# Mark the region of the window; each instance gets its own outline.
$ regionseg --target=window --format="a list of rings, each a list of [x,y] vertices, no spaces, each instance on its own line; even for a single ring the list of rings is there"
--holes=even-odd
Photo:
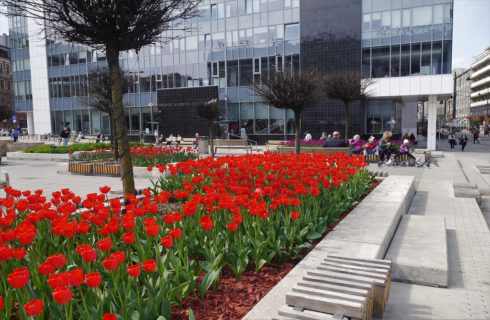
[[[421,62],[420,73],[423,75],[430,75],[431,73],[431,42],[427,42],[422,44],[421,58]]]
[[[204,39],[204,43],[205,49],[211,49],[212,43],[211,38],[211,34],[205,34]]]
[[[400,75],[403,76],[408,76],[410,72],[410,44],[406,44],[401,46],[400,59]]]
[[[292,40],[299,39],[299,24],[295,23],[297,24],[289,24],[285,25],[284,38],[286,40]]]
[[[253,74],[253,72],[252,59],[242,59],[244,60],[240,60],[239,79],[240,77],[240,86],[248,86],[252,84]]]
[[[253,11],[253,0],[245,0],[245,8],[246,14],[251,14]]]
[[[213,19],[217,19],[218,17],[218,8],[217,4],[211,4],[210,8],[211,14],[211,18]]]
[[[230,87],[234,87],[238,86],[238,61],[227,61],[227,66],[228,86]]]
[[[432,6],[425,6],[421,7],[417,7],[412,9],[413,12],[412,17],[413,17],[412,22],[412,26],[421,26],[428,25],[432,24]]]
[[[403,27],[407,27],[411,26],[411,10],[409,9],[404,9],[403,12],[402,21],[402,25]]]
[[[412,43],[411,48],[411,75],[419,75],[420,73],[420,53],[421,47],[420,43]]]
[[[372,30],[379,30],[381,27],[381,13],[379,12],[377,12],[372,14],[371,25]]]
[[[370,48],[363,48],[362,51],[362,73],[364,78],[369,78],[371,74],[370,71],[370,63],[371,59],[370,54]]]
[[[390,72],[390,47],[379,47],[377,48],[372,48],[372,78],[379,78],[388,77]]]
[[[371,15],[369,14],[364,14],[363,17],[362,29],[363,31],[367,31],[371,30]]]
[[[401,26],[401,11],[399,10],[393,10],[391,13],[392,17],[391,18],[391,22],[392,28],[400,28]]]
[[[390,76],[393,77],[399,77],[400,75],[400,47],[401,46],[397,45],[395,46],[391,46],[391,62],[390,71],[391,69]]]
[[[82,51],[78,53],[78,57],[79,63],[86,63],[87,61],[87,53],[86,51]]]

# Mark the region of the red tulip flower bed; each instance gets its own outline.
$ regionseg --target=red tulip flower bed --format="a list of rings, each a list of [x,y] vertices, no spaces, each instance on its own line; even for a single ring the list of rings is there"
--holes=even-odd
[[[204,297],[208,290],[217,287],[222,272],[232,273],[238,281],[247,269],[258,271],[270,263],[279,263],[300,258],[313,241],[319,238],[326,228],[371,187],[371,176],[365,169],[363,158],[344,155],[281,155],[263,154],[183,162],[169,168],[173,176],[155,182],[154,190],[144,190],[144,197],[128,196],[124,207],[119,199],[107,200],[108,187],[100,187],[100,193],[89,194],[83,199],[67,189],[46,196],[41,189],[31,192],[6,188],[7,197],[0,200],[2,208],[0,219],[0,319],[35,317],[45,319],[170,319],[173,305],[178,305],[187,297],[193,295]],[[175,211],[175,204],[181,204],[179,210]]]

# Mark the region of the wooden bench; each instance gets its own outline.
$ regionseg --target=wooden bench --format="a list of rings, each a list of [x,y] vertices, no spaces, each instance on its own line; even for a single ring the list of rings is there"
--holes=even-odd
[[[376,163],[380,161],[380,159],[379,155],[375,154],[369,154],[364,156],[366,164],[367,163]],[[402,154],[398,156],[398,160],[403,161],[408,161],[408,155],[406,154]]]
[[[320,317],[320,314],[337,316],[355,319],[369,320],[373,317],[382,318],[388,299],[391,282],[392,266],[391,261],[375,259],[363,259],[334,256],[327,256],[316,269],[308,272],[286,296],[286,302],[288,306],[281,308],[278,313],[278,319],[327,319],[327,317]]]
[[[229,150],[234,149],[241,150],[245,150],[247,154],[253,152],[252,146],[248,144],[248,141],[244,139],[215,139],[214,141],[213,139],[214,149],[215,153],[216,153],[218,149],[227,149]]]
[[[315,154],[320,153],[325,154],[346,153],[349,151],[349,147],[331,147],[327,148],[323,147],[306,147],[302,146],[301,149],[301,153],[311,153]],[[295,151],[295,147],[278,146],[276,151],[280,154],[288,154],[292,152],[294,153]]]

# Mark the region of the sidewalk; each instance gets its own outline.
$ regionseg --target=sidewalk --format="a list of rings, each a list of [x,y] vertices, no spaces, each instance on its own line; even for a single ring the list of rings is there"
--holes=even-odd
[[[383,319],[490,319],[490,232],[481,210],[474,199],[462,198],[454,198],[452,182],[466,182],[477,184],[479,189],[490,188],[488,176],[480,174],[476,167],[480,165],[490,166],[490,153],[484,141],[479,145],[468,145],[468,152],[445,152],[445,158],[439,159],[439,167],[423,168],[382,168],[392,174],[402,175],[411,174],[417,177],[417,192],[412,202],[409,214],[423,216],[444,217],[446,221],[447,244],[448,248],[449,282],[448,288],[439,288],[395,282],[393,283],[387,308]],[[483,197],[482,204],[488,205],[488,199]]]
[[[53,191],[58,191],[62,188],[70,188],[76,195],[84,196],[89,193],[99,192],[98,187],[106,185],[110,186],[112,190],[122,190],[122,183],[120,178],[116,177],[92,176],[57,174],[58,167],[58,163],[52,162],[20,160],[3,160],[0,166],[0,171],[8,172],[10,178],[11,186],[21,190],[31,190],[42,189],[46,195],[50,195]],[[136,189],[150,187],[151,183],[149,179],[139,179],[135,179]]]

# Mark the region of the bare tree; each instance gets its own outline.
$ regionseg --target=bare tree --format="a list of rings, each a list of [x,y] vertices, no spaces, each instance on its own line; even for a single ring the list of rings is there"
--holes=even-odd
[[[196,114],[201,117],[207,120],[208,125],[210,144],[212,158],[215,156],[214,143],[213,141],[214,137],[214,132],[217,126],[220,116],[224,113],[224,109],[221,103],[216,98],[205,103],[200,104],[196,106]]]
[[[123,191],[125,195],[135,192],[134,177],[126,126],[124,116],[121,69],[119,63],[119,56],[120,52],[131,50],[139,51],[143,47],[159,41],[170,40],[161,36],[165,31],[173,29],[186,29],[185,19],[196,16],[199,0],[55,0],[0,0],[0,4],[7,5],[9,15],[20,15],[37,20],[41,26],[46,28],[48,37],[82,45],[86,45],[105,52],[110,73],[116,134],[119,143],[122,171]]]
[[[321,78],[316,71],[311,70],[299,72],[291,72],[271,71],[268,77],[264,72],[261,78],[261,84],[255,84],[253,88],[255,94],[263,98],[269,104],[277,108],[284,109],[289,109],[294,112],[295,126],[296,131],[295,138],[295,153],[300,154],[301,126],[301,115],[303,110],[313,105],[321,99]]]
[[[111,132],[111,140],[114,150],[114,155],[116,160],[119,159],[118,139],[115,138],[115,132],[116,132],[114,116],[114,106],[112,100],[112,93],[109,69],[105,67],[99,67],[89,71],[88,78],[89,83],[88,90],[89,96],[87,99],[87,104],[93,107],[100,112],[107,113],[109,117]],[[123,71],[121,71],[122,87],[127,88],[131,81],[127,74]]]
[[[343,71],[338,73],[333,74],[326,77],[324,83],[324,88],[325,94],[329,99],[340,100],[344,105],[345,138],[349,137],[350,123],[350,103],[354,101],[367,99],[370,95],[369,88],[375,81],[371,79],[363,79],[361,74],[359,72],[349,71]]]

